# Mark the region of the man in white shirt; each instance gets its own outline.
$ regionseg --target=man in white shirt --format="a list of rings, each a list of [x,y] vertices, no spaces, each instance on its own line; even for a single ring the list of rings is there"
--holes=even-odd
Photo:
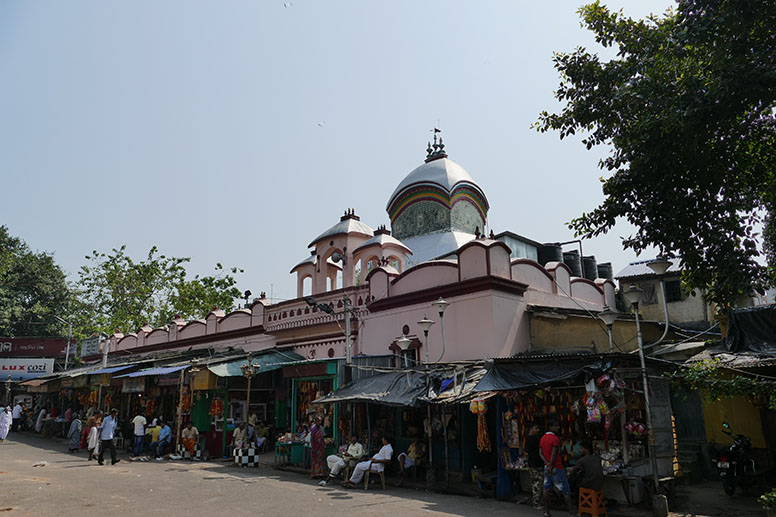
[[[329,476],[318,484],[321,486],[325,486],[334,478],[339,474],[339,472],[349,464],[353,468],[356,464],[360,460],[364,453],[363,446],[359,443],[356,435],[352,435],[350,444],[345,452],[340,455],[331,455],[327,457],[327,461],[330,471]]]
[[[114,434],[118,421],[118,410],[114,408],[110,411],[110,416],[105,417],[100,428],[100,433],[101,444],[98,459],[99,466],[104,464],[104,452],[106,448],[109,448],[111,453],[111,465],[116,465],[120,460],[116,458],[116,451],[114,441]]]
[[[12,431],[17,432],[19,424],[21,420],[21,416],[22,408],[18,402],[13,408],[12,413]]]
[[[134,449],[133,453],[134,457],[138,457],[141,455],[145,436],[145,429],[147,425],[147,421],[144,415],[144,409],[142,408],[138,411],[138,415],[133,418],[132,422],[134,429]]]
[[[342,483],[342,486],[346,488],[353,488],[362,480],[364,475],[367,470],[374,472],[380,472],[384,471],[385,465],[391,461],[393,450],[387,437],[384,434],[381,439],[383,445],[379,452],[369,460],[363,461],[357,464],[349,480]]]

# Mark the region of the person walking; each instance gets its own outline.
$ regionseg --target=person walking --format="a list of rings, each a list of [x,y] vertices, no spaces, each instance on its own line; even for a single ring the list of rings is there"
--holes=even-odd
[[[118,410],[114,408],[110,413],[102,422],[100,433],[100,449],[98,457],[98,465],[104,465],[104,452],[106,447],[110,449],[111,457],[111,465],[114,465],[120,461],[116,456],[116,451],[114,441],[114,435],[118,422]]]
[[[11,427],[13,421],[12,414],[12,410],[9,405],[0,412],[0,442],[3,442],[7,437],[9,431]]]
[[[535,510],[542,510],[544,473],[544,463],[541,458],[540,453],[540,446],[541,434],[539,425],[535,423],[529,424],[529,432],[526,438],[526,447],[527,463],[530,471],[532,492],[532,503]]]
[[[324,477],[326,473],[325,470],[325,439],[320,417],[316,415],[311,432],[311,468],[310,477],[314,479]]]
[[[98,455],[100,451],[100,434],[103,416],[101,411],[97,410],[90,419],[92,421],[92,425],[90,429],[87,442],[88,460],[90,461]]]
[[[133,418],[132,422],[134,429],[134,445],[133,456],[136,458],[141,455],[145,436],[145,430],[147,425],[147,421],[144,415],[145,411],[144,408],[139,408],[138,415]]]
[[[82,423],[77,412],[71,415],[72,421],[67,436],[69,440],[69,452],[77,452],[80,447],[81,435],[82,427]]]
[[[16,433],[19,429],[19,425],[21,421],[22,411],[22,407],[20,403],[18,403],[13,407],[12,414],[12,431]]]
[[[571,497],[570,485],[563,464],[560,451],[561,445],[560,438],[556,435],[559,431],[559,425],[557,421],[551,421],[549,424],[549,429],[540,440],[540,456],[545,466],[544,475],[544,517],[550,517],[550,493],[554,488],[561,492],[568,508],[569,513],[573,517],[577,517]]]

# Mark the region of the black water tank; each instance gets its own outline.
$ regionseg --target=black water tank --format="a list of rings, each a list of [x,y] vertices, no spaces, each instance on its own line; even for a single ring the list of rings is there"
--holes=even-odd
[[[582,272],[581,259],[578,251],[574,250],[567,252],[563,252],[563,262],[569,267],[571,271],[571,275],[575,277],[582,277]]]
[[[608,263],[601,263],[597,265],[598,274],[599,278],[609,279],[613,279],[613,271],[611,263],[607,262]]]
[[[563,262],[563,253],[562,248],[559,243],[545,243],[538,248],[538,261],[543,267],[549,262]]]
[[[596,256],[583,256],[584,278],[589,279],[587,280],[595,281],[598,277],[597,263],[595,257]]]

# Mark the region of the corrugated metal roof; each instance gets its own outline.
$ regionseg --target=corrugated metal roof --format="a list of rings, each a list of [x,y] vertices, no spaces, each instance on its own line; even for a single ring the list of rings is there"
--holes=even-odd
[[[640,261],[632,262],[613,277],[619,279],[652,276],[656,275],[646,264],[656,259],[649,259]],[[672,265],[668,268],[667,273],[679,273],[682,269],[680,264],[681,262],[680,258],[671,258]]]
[[[111,367],[104,368],[94,371],[88,373],[94,375],[97,374],[107,374],[112,373],[130,368],[136,366],[136,364],[130,364],[126,365]]]
[[[189,365],[183,365],[181,366],[173,366],[153,368],[139,371],[124,375],[118,376],[115,378],[123,378],[127,377],[132,378],[137,377],[166,375],[172,373],[177,372],[184,369],[189,367]]]

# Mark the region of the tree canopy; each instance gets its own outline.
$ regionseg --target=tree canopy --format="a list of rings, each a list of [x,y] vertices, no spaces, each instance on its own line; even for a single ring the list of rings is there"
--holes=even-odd
[[[80,306],[75,315],[80,329],[108,332],[133,332],[145,324],[155,327],[167,325],[176,316],[186,319],[202,318],[215,307],[227,310],[234,308],[235,300],[241,296],[234,274],[243,272],[236,267],[226,271],[220,263],[216,265],[214,274],[202,277],[198,275],[191,279],[187,279],[186,265],[191,258],[169,257],[159,254],[157,246],[152,247],[144,260],[135,261],[125,252],[127,247],[123,246],[108,253],[94,251],[86,258],[89,262],[80,269],[76,289],[79,295]]]
[[[774,285],[774,269],[762,263],[765,250],[773,245],[774,231],[761,232],[763,221],[776,209],[776,31],[776,2],[765,0],[682,0],[675,10],[643,20],[633,20],[596,2],[579,9],[583,25],[592,32],[600,45],[617,49],[616,57],[607,60],[580,47],[569,53],[556,53],[552,60],[562,79],[554,97],[565,104],[558,113],[542,112],[535,126],[541,132],[557,130],[561,138],[579,133],[586,148],[603,145],[611,149],[598,165],[610,175],[601,179],[605,200],[597,207],[568,223],[577,235],[587,239],[610,231],[618,219],[625,219],[636,227],[636,232],[623,240],[623,246],[638,254],[651,246],[668,256],[681,257],[686,287],[702,289],[710,300],[729,307],[739,295]]]
[[[66,318],[69,313],[72,299],[66,283],[66,275],[55,262],[52,255],[45,252],[33,252],[24,241],[11,235],[6,226],[0,226],[0,336],[15,337],[45,337],[62,335],[63,325],[55,316]]]

